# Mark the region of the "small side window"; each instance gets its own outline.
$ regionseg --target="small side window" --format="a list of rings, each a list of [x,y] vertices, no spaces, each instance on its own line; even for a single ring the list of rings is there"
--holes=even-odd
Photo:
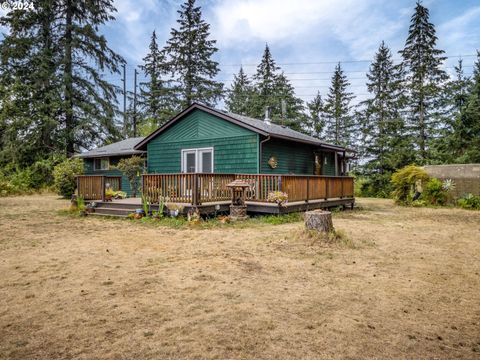
[[[97,158],[95,159],[94,160],[94,170],[109,170],[109,158]]]

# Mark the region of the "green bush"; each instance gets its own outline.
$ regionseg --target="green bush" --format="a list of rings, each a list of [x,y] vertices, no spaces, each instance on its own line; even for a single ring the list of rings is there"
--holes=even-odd
[[[140,176],[144,170],[145,163],[145,159],[139,156],[131,156],[133,157],[125,158],[121,159],[118,164],[115,168],[121,171],[127,178],[129,182],[133,197],[135,197],[137,192],[139,188],[139,184]]]
[[[429,179],[428,174],[421,168],[414,165],[409,165],[397,171],[393,174],[391,178],[391,182],[393,189],[392,194],[394,199],[396,203],[406,205],[411,204],[415,190],[416,183],[419,182],[423,186]]]
[[[462,208],[467,209],[480,210],[480,196],[478,196],[474,195],[470,193],[465,195],[457,201],[457,205]]]
[[[71,158],[73,159],[68,159],[55,166],[53,173],[54,179],[54,186],[55,190],[58,194],[68,198],[72,196],[75,190],[76,186],[76,176],[83,174],[83,160],[76,158]]]
[[[355,180],[355,196],[360,197],[370,197],[385,198],[389,198],[392,191],[392,187],[390,181],[391,173],[387,173],[383,174],[373,174],[367,177],[361,177]]]
[[[447,198],[447,193],[444,189],[442,181],[436,178],[432,178],[426,183],[422,197],[428,204],[433,205],[445,205]]]

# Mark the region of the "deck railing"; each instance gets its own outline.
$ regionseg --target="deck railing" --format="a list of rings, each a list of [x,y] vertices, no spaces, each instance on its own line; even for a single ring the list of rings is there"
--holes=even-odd
[[[321,176],[305,175],[280,175],[258,174],[226,174],[177,173],[173,174],[144,174],[142,178],[143,195],[152,203],[157,203],[160,197],[167,197],[169,201],[197,205],[208,202],[227,201],[231,198],[230,190],[226,185],[236,179],[242,179],[249,183],[250,187],[247,191],[247,201],[267,202],[269,193],[275,191],[281,191],[287,193],[289,202],[320,200],[324,199],[353,197],[353,185],[354,181],[352,177]]]
[[[114,176],[92,175],[81,175],[77,177],[77,195],[85,200],[105,200],[105,192],[107,184],[115,191],[121,191],[121,176]]]

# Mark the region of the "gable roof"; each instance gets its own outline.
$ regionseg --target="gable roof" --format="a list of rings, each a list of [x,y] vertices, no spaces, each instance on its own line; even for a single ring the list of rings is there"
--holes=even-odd
[[[94,149],[80,154],[75,155],[75,157],[84,158],[90,158],[110,156],[135,155],[140,155],[145,153],[145,151],[138,150],[134,149],[135,145],[144,139],[144,137],[134,137]]]
[[[194,103],[171,119],[155,131],[146,137],[136,145],[134,147],[135,150],[145,149],[146,144],[151,140],[159,135],[171,126],[194,110],[198,109],[213,115],[259,134],[276,138],[310,144],[329,149],[342,151],[346,149],[340,146],[328,144],[317,138],[298,132],[287,127],[275,124],[268,124],[261,120],[211,108],[202,104]]]

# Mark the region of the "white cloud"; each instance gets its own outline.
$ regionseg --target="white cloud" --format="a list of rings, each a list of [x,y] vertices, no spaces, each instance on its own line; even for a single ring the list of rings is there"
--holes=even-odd
[[[328,0],[319,1],[311,0],[227,0],[216,5],[212,11],[214,15],[213,27],[215,36],[223,47],[235,47],[242,43],[247,43],[255,39],[273,44],[287,41],[300,43],[320,41],[324,38],[331,38],[341,43],[351,51],[350,56],[357,58],[367,56],[371,56],[372,50],[376,48],[381,40],[394,36],[402,24],[397,16],[395,20],[376,10],[379,6],[379,0],[346,0],[342,1]]]
[[[480,16],[480,5],[469,9],[462,14],[440,25],[437,32],[440,46],[448,50],[448,55],[460,55],[475,54],[475,50],[480,47],[480,24],[479,20]]]

